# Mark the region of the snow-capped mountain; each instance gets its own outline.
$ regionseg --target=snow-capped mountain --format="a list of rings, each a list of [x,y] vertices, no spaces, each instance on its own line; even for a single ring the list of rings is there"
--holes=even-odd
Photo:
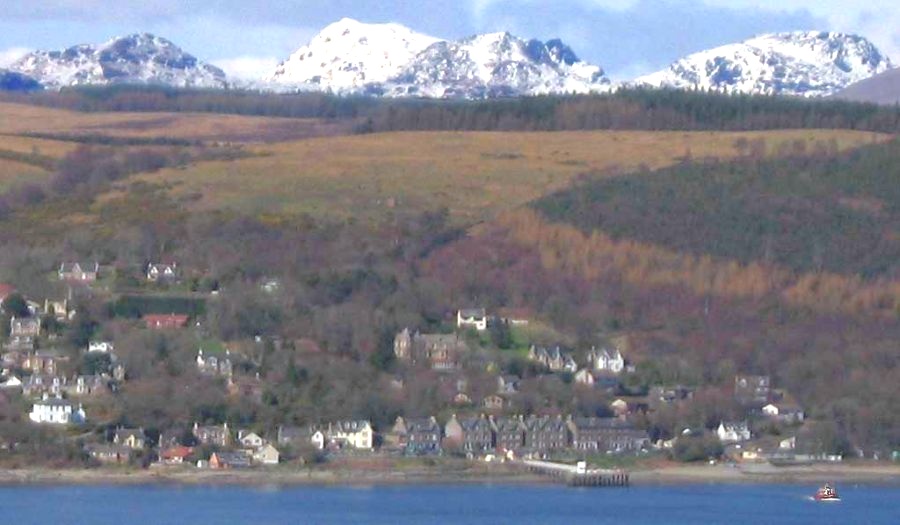
[[[413,31],[399,24],[365,24],[349,18],[345,18],[326,27],[307,44],[299,49],[277,67],[271,75],[264,79],[266,83],[288,87],[303,86],[314,87],[339,93],[360,91],[366,85],[383,83],[399,73],[416,55],[439,39]]]
[[[533,95],[557,93],[583,93],[610,90],[610,82],[600,67],[581,62],[572,50],[558,39],[545,42],[534,40],[525,41],[508,33],[493,33],[474,36],[460,41],[435,43],[420,53],[395,77],[385,85],[385,94],[392,96],[412,96],[462,98],[481,98],[501,96]]]
[[[26,92],[39,90],[43,88],[39,82],[29,76],[19,73],[0,69],[0,91],[9,91]]]
[[[756,94],[779,94],[812,97],[831,95],[849,85],[892,68],[891,62],[868,40],[859,36],[840,33],[818,32],[794,32],[763,35],[743,42],[696,53],[677,61],[664,70],[636,79],[635,84],[659,87],[707,89]]]
[[[224,72],[214,66],[203,63],[168,40],[146,33],[142,33],[113,39],[100,45],[79,45],[57,51],[38,51],[28,54],[11,65],[8,69],[34,77],[47,88],[59,88],[67,86],[119,84],[155,84],[179,87],[222,88],[227,86]]]
[[[611,85],[600,67],[581,62],[568,46],[557,40],[546,42],[523,40],[507,33],[479,35],[458,41],[446,41],[418,33],[398,24],[366,24],[350,19],[343,19],[327,27],[277,68],[264,82],[281,89],[313,89],[344,94],[371,94],[397,96],[482,98],[486,97],[578,92],[607,91]]]

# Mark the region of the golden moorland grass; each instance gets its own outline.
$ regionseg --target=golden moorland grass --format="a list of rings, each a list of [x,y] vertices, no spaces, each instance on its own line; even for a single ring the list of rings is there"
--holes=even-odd
[[[254,142],[301,138],[322,132],[327,133],[332,128],[316,119],[292,119],[197,113],[85,113],[20,104],[0,103],[0,134],[44,133],[61,134],[102,135],[106,136],[152,138],[161,137],[192,140]],[[0,136],[0,148],[6,138]]]
[[[886,135],[848,131],[816,130],[792,130],[742,133],[700,132],[408,132],[320,138],[250,148],[267,155],[228,162],[203,162],[184,169],[170,169],[139,177],[144,181],[170,185],[173,196],[189,197],[195,209],[232,209],[246,213],[297,214],[373,220],[393,210],[432,210],[446,205],[455,221],[462,223],[477,222],[566,186],[579,174],[612,175],[629,172],[643,166],[653,169],[669,165],[685,156],[730,158],[739,154],[735,142],[741,138],[765,140],[768,154],[775,154],[781,145],[801,140],[809,144],[835,142],[844,149],[890,138]]]
[[[4,192],[10,187],[21,183],[42,181],[49,177],[50,173],[39,167],[24,163],[0,158],[0,193]]]

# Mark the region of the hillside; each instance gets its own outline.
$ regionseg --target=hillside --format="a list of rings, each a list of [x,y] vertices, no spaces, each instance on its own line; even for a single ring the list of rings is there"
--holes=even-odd
[[[92,109],[84,112],[14,104],[0,105],[0,279],[37,305],[70,297],[73,318],[47,311],[39,344],[68,358],[59,365],[67,377],[102,370],[105,362],[83,351],[92,340],[111,341],[126,374],[107,395],[82,399],[89,418],[82,435],[91,443],[102,440],[103,429],[127,426],[180,431],[185,420],[257,429],[271,437],[277,427],[367,418],[380,430],[389,429],[398,415],[478,416],[503,374],[522,380],[497,415],[529,414],[607,416],[617,395],[641,400],[653,386],[688,385],[698,396],[682,408],[655,412],[634,422],[655,438],[669,439],[686,427],[712,430],[721,420],[757,416],[735,403],[731,392],[736,374],[767,374],[805,408],[818,435],[808,445],[826,451],[881,450],[898,445],[896,341],[900,336],[900,283],[896,279],[897,147],[890,134],[839,128],[845,122],[891,129],[895,113],[871,106],[636,92],[608,98],[535,99],[473,104],[408,103],[373,107],[352,99],[220,97],[128,90],[109,100],[101,94],[52,95],[52,103]],[[460,305],[482,306],[492,313],[508,307],[530,318],[527,328],[495,325],[484,333],[457,332],[468,348],[449,369],[404,360],[394,353],[394,337],[403,330],[450,334]],[[636,370],[623,373],[617,390],[590,387],[527,360],[530,345],[563,345],[582,366],[591,347],[619,343]],[[85,456],[61,433],[31,431],[24,408],[30,398],[11,394],[0,408],[0,437],[54,443],[10,452],[11,460],[40,464],[83,464]],[[676,130],[540,130],[598,124],[581,121],[584,107],[605,124],[627,115],[629,124],[663,124]],[[61,262],[98,261],[98,280],[76,283],[58,278]],[[230,379],[197,365],[199,350],[231,353]],[[221,115],[222,107],[246,109],[260,102],[255,111],[302,111],[306,118]],[[141,315],[183,312],[187,326],[158,330]],[[377,131],[379,124],[477,129],[492,131]],[[827,121],[833,129],[720,130],[735,127],[774,127],[781,121],[809,128]],[[0,319],[0,328],[29,304],[11,299]],[[150,266],[174,266],[175,277],[159,281],[147,276]],[[794,426],[760,426],[754,429],[769,438],[797,431]],[[105,112],[102,105],[122,103],[143,112]],[[285,449],[292,461],[302,452]]]
[[[535,207],[551,220],[571,223],[586,232],[600,230],[615,239],[630,239],[666,247],[677,252],[733,259],[746,263],[762,261],[800,272],[823,271],[868,277],[895,276],[900,268],[895,263],[900,257],[900,186],[897,171],[885,167],[900,165],[900,154],[894,144],[860,149],[835,159],[828,157],[800,157],[789,160],[739,162],[731,164],[687,164],[648,174],[599,180],[539,200]]]
[[[835,94],[834,99],[871,103],[884,104],[896,104],[900,103],[900,69],[893,69],[853,84]]]
[[[795,141],[802,141],[809,148],[835,141],[842,149],[882,139],[867,133],[834,131],[785,131],[766,133],[587,132],[531,133],[455,133],[451,132],[395,133],[317,139],[251,148],[261,156],[229,162],[202,163],[186,170],[166,170],[140,178],[144,181],[171,187],[170,194],[178,199],[192,195],[191,208],[203,210],[228,209],[244,213],[303,214],[334,219],[383,219],[390,216],[447,208],[456,224],[472,224],[564,187],[581,174],[595,173],[602,175],[622,174],[643,165],[656,169],[673,163],[687,153],[699,157],[731,158],[741,153],[736,145],[746,141],[762,140],[767,155],[777,155]]]

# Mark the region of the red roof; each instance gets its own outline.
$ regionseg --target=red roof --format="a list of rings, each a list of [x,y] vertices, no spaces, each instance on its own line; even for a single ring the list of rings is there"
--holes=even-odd
[[[188,315],[180,314],[148,314],[142,317],[148,327],[178,327],[186,325],[189,317]]]
[[[193,451],[192,447],[180,446],[175,446],[162,451],[161,456],[164,459],[174,459],[179,458],[183,459],[191,455]]]

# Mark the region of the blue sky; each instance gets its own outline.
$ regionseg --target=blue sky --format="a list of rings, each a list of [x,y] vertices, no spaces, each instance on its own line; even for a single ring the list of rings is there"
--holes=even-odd
[[[624,79],[659,69],[687,53],[741,40],[765,32],[795,30],[832,30],[859,33],[872,39],[885,53],[900,62],[900,9],[894,0],[869,0],[861,3],[844,0],[422,0],[116,0],[5,0],[0,25],[0,65],[30,49],[56,49],[76,44],[101,42],[114,36],[146,30],[168,38],[200,58],[218,64],[235,76],[258,77],[299,47],[324,26],[345,16],[368,22],[397,22],[441,38],[458,38],[481,32],[507,30],[522,37],[548,39],[560,36],[581,58],[602,65],[613,78]]]

